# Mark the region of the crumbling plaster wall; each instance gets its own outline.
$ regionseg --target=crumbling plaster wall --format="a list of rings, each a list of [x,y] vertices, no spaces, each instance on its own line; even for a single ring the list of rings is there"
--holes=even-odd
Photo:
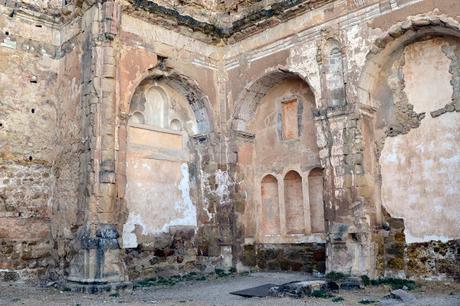
[[[221,117],[225,112],[220,103],[224,97],[224,78],[219,69],[219,59],[222,53],[219,49],[138,19],[125,15],[122,19],[120,38],[120,52],[118,89],[121,94],[119,102],[119,123],[118,127],[119,155],[118,198],[122,208],[120,222],[126,226],[128,222],[141,230],[144,224],[133,222],[129,217],[132,212],[126,202],[128,198],[126,184],[130,169],[123,169],[127,156],[126,135],[125,127],[134,92],[142,81],[151,79],[170,88],[168,96],[183,107],[188,108],[188,118],[195,122],[187,131],[183,144],[182,165],[178,172],[178,184],[167,188],[191,187],[183,190],[191,197],[187,200],[194,210],[195,215],[182,216],[188,221],[185,227],[180,224],[166,224],[161,230],[148,233],[138,230],[134,231],[138,243],[137,247],[127,246],[125,260],[130,278],[176,273],[186,270],[205,270],[226,263],[231,265],[231,242],[233,237],[231,208],[228,190],[232,183],[229,179],[225,160],[226,153],[221,144]],[[154,177],[144,179],[145,183],[150,184],[156,179],[163,179],[158,173],[152,173]],[[174,166],[165,164],[164,170],[169,175],[175,173]],[[154,217],[150,222],[158,227]]]
[[[326,192],[326,219],[329,220],[328,231],[339,230],[338,234],[330,234],[329,243],[338,240],[343,251],[337,250],[329,250],[328,269],[359,273],[370,269],[371,254],[367,254],[366,264],[351,263],[349,257],[362,256],[366,254],[353,254],[361,245],[363,250],[368,250],[368,241],[357,243],[349,240],[347,232],[367,231],[359,228],[361,220],[356,224],[356,218],[350,215],[349,208],[353,202],[359,200],[352,192],[349,184],[351,174],[363,175],[360,149],[361,144],[357,124],[358,116],[353,113],[351,108],[343,107],[327,109],[328,93],[322,90],[323,84],[322,71],[323,43],[329,37],[333,37],[343,44],[345,75],[357,68],[348,62],[348,52],[361,52],[364,59],[368,48],[360,37],[359,42],[347,41],[345,35],[353,26],[361,30],[364,26],[355,24],[351,16],[346,15],[340,18],[340,27],[337,20],[330,21],[325,32],[321,27],[308,27],[311,21],[320,23],[338,17],[343,11],[331,6],[327,13],[315,11],[279,26],[241,42],[238,47],[228,47],[226,60],[229,74],[240,69],[240,76],[248,76],[245,83],[251,83],[265,73],[279,69],[294,72],[305,80],[314,94],[317,111],[313,112],[316,118],[316,136],[321,166],[325,168]],[[246,101],[238,98],[238,92],[244,91],[243,87],[245,82],[240,79],[229,77],[232,87],[229,87],[229,104],[234,106],[233,117],[239,119],[239,110]],[[305,24],[304,30],[299,30],[293,23]],[[233,52],[245,55],[244,56],[232,58]],[[263,45],[267,40],[274,39],[274,41]],[[355,36],[359,36],[359,31],[354,30]],[[242,187],[242,199],[246,198]],[[352,44],[349,48],[345,47],[346,43]],[[375,14],[367,9],[369,15]],[[369,43],[373,37],[368,37]],[[343,100],[342,105],[347,104]],[[254,69],[259,72],[253,73]]]
[[[189,136],[197,133],[196,121],[186,98],[160,82],[150,83],[138,88],[139,94],[131,101],[131,113],[143,111],[144,117],[147,122],[141,123],[130,121],[128,129],[127,182],[126,190],[129,213],[128,220],[123,229],[123,248],[135,248],[138,244],[136,236],[133,232],[136,226],[141,227],[143,236],[167,233],[171,227],[180,226],[196,227],[197,220],[196,208],[191,199],[191,195],[195,186],[191,184],[196,180],[191,178],[188,163],[194,161],[189,148],[192,144]],[[148,104],[156,102],[152,98],[160,100],[164,105],[166,118],[163,127],[158,126],[160,118],[153,122],[149,122]],[[178,120],[181,124],[179,130],[173,130],[169,122],[173,120]],[[163,96],[150,97],[149,92],[152,88]]]
[[[382,204],[392,217],[402,218],[405,222],[406,243],[423,242],[434,240],[446,241],[460,238],[460,216],[455,208],[459,200],[458,185],[460,178],[458,174],[460,166],[458,152],[459,145],[458,132],[458,115],[454,112],[445,113],[435,118],[430,114],[455,100],[454,92],[458,92],[457,83],[453,78],[458,78],[457,56],[455,52],[459,45],[454,41],[449,42],[443,39],[432,39],[411,44],[404,49],[401,62],[393,65],[399,76],[394,79],[391,75],[387,77],[391,89],[398,86],[403,86],[402,94],[406,101],[398,101],[398,93],[393,92],[395,109],[390,111],[398,116],[399,108],[396,103],[408,103],[416,114],[425,113],[424,119],[420,118],[419,124],[403,134],[385,139],[380,159],[382,182]]]
[[[66,26],[56,23],[57,19],[22,16],[22,10],[12,11],[11,5],[1,6],[4,32],[0,49],[5,55],[1,73],[5,79],[2,103],[7,106],[7,112],[0,114],[2,150],[2,202],[5,210],[2,214],[2,251],[7,271],[51,267],[62,273],[78,250],[100,240],[118,249],[116,230],[96,230],[99,225],[115,226],[120,234],[129,214],[125,201],[127,121],[132,94],[143,80],[149,77],[169,78],[172,74],[186,80],[187,88],[199,89],[206,102],[201,110],[210,117],[209,129],[192,137],[200,164],[198,168],[189,167],[190,177],[196,177],[200,187],[197,203],[197,229],[192,231],[173,230],[166,239],[122,252],[121,256],[131,278],[155,275],[160,272],[178,271],[184,267],[205,270],[216,265],[235,265],[240,268],[258,260],[267,267],[284,268],[271,257],[278,252],[276,246],[253,245],[256,227],[246,221],[256,217],[248,202],[255,186],[245,180],[241,169],[253,158],[240,153],[250,149],[250,135],[234,129],[246,103],[260,101],[261,95],[248,95],[248,88],[269,74],[292,74],[303,80],[313,93],[316,108],[313,112],[320,165],[324,170],[327,255],[325,260],[322,245],[296,245],[284,255],[294,253],[297,260],[282,265],[288,269],[312,270],[325,265],[329,271],[376,275],[386,268],[379,260],[382,255],[379,166],[376,156],[381,152],[383,142],[373,142],[382,136],[384,129],[374,129],[375,105],[368,101],[372,89],[365,80],[373,77],[365,67],[379,68],[368,54],[375,54],[402,31],[394,25],[420,13],[460,16],[459,8],[454,1],[418,0],[370,1],[335,1],[281,23],[274,21],[271,29],[249,37],[246,31],[228,41],[241,41],[228,45],[210,45],[192,38],[191,30],[172,31],[146,21],[127,10],[120,17],[110,4],[98,4]],[[328,107],[330,99],[324,76],[327,57],[325,41],[334,39],[341,49],[345,88],[345,100],[335,107]],[[86,245],[71,242],[81,224],[92,235],[110,235],[85,241]],[[441,269],[426,267],[427,275],[451,268],[454,244],[451,240],[446,247],[449,264]],[[437,121],[455,116],[449,105],[433,111]],[[405,254],[413,254],[412,272],[419,266],[420,249],[412,243]],[[19,239],[11,235],[31,225],[37,228],[30,240],[25,234]],[[421,20],[408,26],[410,31],[429,25],[431,21]],[[298,259],[315,258],[315,264],[302,266]],[[109,259],[119,266],[117,250]],[[183,259],[188,252],[196,257],[190,261]],[[74,264],[77,272],[84,264],[76,260]],[[438,246],[433,242],[427,242],[434,253]],[[24,123],[35,125],[26,131]],[[121,18],[120,31],[114,28]],[[5,274],[7,278],[18,278],[14,274]],[[449,31],[458,31],[451,23]]]
[[[390,227],[383,239],[383,259],[378,259],[378,266],[390,275],[419,277],[444,276],[458,278],[458,262],[455,258],[458,231],[457,210],[448,208],[451,202],[456,202],[456,188],[450,187],[451,181],[456,185],[456,169],[457,165],[456,150],[458,143],[454,120],[458,93],[457,68],[458,21],[445,15],[437,16],[439,10],[409,18],[405,21],[394,24],[389,31],[377,40],[364,71],[360,90],[367,88],[367,99],[363,94],[361,100],[376,107],[374,126],[370,139],[375,142],[374,153],[379,163],[375,163],[375,181],[374,196],[376,205],[383,205],[385,220]],[[407,186],[402,194],[400,189],[401,185]],[[424,258],[421,254],[431,254]]]
[[[408,16],[435,10],[439,14],[452,14],[453,4],[424,1],[406,2],[392,6],[381,3],[362,8],[360,12],[360,20],[372,20],[368,25],[354,19],[355,14],[341,15],[332,8],[322,15],[318,11],[309,13],[247,39],[236,46],[227,47],[225,58],[231,84],[228,88],[228,103],[233,109],[233,119],[240,120],[242,106],[253,98],[244,94],[242,99],[239,93],[245,90],[260,77],[277,69],[296,72],[306,80],[315,94],[317,108],[317,137],[320,150],[321,164],[325,167],[326,187],[326,219],[330,220],[328,224],[328,270],[337,270],[359,274],[369,272],[380,273],[381,267],[377,258],[380,251],[378,233],[373,231],[381,226],[382,219],[378,189],[377,163],[374,158],[375,147],[372,140],[374,131],[373,123],[374,111],[371,106],[357,104],[366,100],[360,98],[369,92],[369,88],[362,88],[361,80],[366,78],[364,67],[373,65],[367,54],[375,52],[374,42],[393,24],[404,20]],[[327,108],[328,94],[322,77],[324,61],[324,43],[329,37],[337,40],[342,46],[344,77],[346,84],[346,106],[335,108]],[[249,198],[252,191],[244,190],[254,188],[249,183],[243,182],[237,199],[239,204]],[[308,28],[308,23],[312,20],[326,23],[322,26]],[[235,140],[246,153],[249,144],[243,140]],[[254,231],[250,226],[245,229],[246,237],[250,237]],[[249,211],[242,207],[243,215],[248,213],[249,218],[254,218]],[[293,24],[305,24],[303,31]],[[247,164],[247,157],[240,161]],[[285,56],[288,49],[290,56]],[[384,66],[374,66],[378,69]]]
[[[277,179],[277,185],[284,185],[284,175],[292,169],[303,175],[304,189],[305,189],[308,172],[312,169],[319,166],[319,161],[316,140],[315,124],[313,119],[312,108],[314,108],[314,98],[308,86],[299,79],[288,79],[278,83],[272,88],[268,89],[248,127],[248,132],[254,133],[254,139],[251,145],[246,142],[242,142],[238,155],[238,161],[241,161],[241,185],[247,192],[248,206],[246,210],[247,214],[246,224],[247,228],[257,225],[259,229],[258,233],[248,233],[248,237],[258,237],[259,242],[270,238],[273,242],[289,241],[289,237],[264,237],[263,228],[263,216],[261,219],[261,188],[260,184],[265,175],[274,175]],[[281,110],[282,102],[290,99],[296,99],[296,115],[300,118],[298,123],[296,118],[295,123],[300,125],[298,134],[291,140],[283,139],[281,123]],[[310,220],[303,226],[305,234],[310,234]],[[309,220],[309,214],[307,210],[305,218]],[[280,211],[281,216],[285,216],[285,211]],[[286,222],[282,221],[282,227],[286,227]],[[272,149],[267,151],[267,146]],[[291,237],[294,242],[296,237]],[[276,206],[281,205],[277,201]]]
[[[186,50],[195,48],[181,44],[187,39],[163,29],[145,24],[135,19],[124,19],[131,24],[130,32],[136,33],[140,41],[146,39],[152,42],[159,54],[168,57],[169,65],[179,68],[197,80],[204,89],[209,84],[217,84],[211,100],[215,131],[221,132],[228,138],[224,141],[220,137],[218,154],[212,156],[217,159],[204,177],[218,178],[213,173],[226,173],[231,184],[215,190],[225,190],[226,195],[210,201],[222,203],[234,202],[219,221],[220,227],[231,226],[224,243],[232,246],[235,256],[232,262],[237,263],[242,253],[241,246],[246,242],[250,243],[255,230],[249,223],[246,228],[244,220],[253,217],[247,208],[248,194],[252,192],[250,183],[242,181],[240,163],[245,164],[251,157],[239,159],[239,150],[248,150],[247,134],[231,132],[235,119],[239,120],[244,104],[254,98],[246,94],[247,89],[258,80],[276,70],[291,71],[306,81],[314,94],[317,109],[314,113],[316,119],[317,139],[321,164],[325,169],[325,197],[328,238],[327,269],[358,274],[369,273],[373,276],[382,271],[378,259],[380,242],[378,229],[382,221],[378,190],[378,166],[373,156],[376,150],[373,141],[374,133],[372,122],[374,114],[373,106],[361,98],[368,93],[369,88],[363,88],[361,80],[367,77],[363,67],[370,65],[367,54],[375,52],[374,42],[392,25],[404,20],[409,16],[436,10],[437,14],[452,14],[452,3],[427,1],[399,1],[392,3],[385,1],[370,1],[365,2],[338,2],[306,13],[246,39],[237,44],[216,48],[196,43],[195,56]],[[329,95],[325,87],[323,74],[325,58],[324,41],[335,39],[341,48],[345,87],[345,101],[335,108],[328,108]],[[171,48],[174,40],[185,48]],[[204,68],[205,74],[196,73],[197,66]],[[173,64],[170,58],[182,58]],[[219,250],[214,245],[206,250]],[[214,231],[209,241],[217,237]],[[158,39],[152,39],[152,32]]]

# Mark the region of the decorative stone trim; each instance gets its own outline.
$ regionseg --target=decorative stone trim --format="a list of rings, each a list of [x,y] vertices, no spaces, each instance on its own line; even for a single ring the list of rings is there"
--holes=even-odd
[[[405,34],[407,32],[412,30],[416,31],[424,29],[435,26],[439,26],[458,31],[460,36],[460,24],[454,18],[443,15],[436,15],[437,11],[435,10],[433,15],[419,14],[421,15],[411,16],[404,21],[397,23],[390,27],[388,31],[381,36],[376,39],[372,48],[371,49],[370,54],[376,54],[383,50],[388,44]]]

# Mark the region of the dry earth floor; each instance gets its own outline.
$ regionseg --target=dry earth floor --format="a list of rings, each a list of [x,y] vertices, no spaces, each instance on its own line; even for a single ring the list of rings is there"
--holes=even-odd
[[[362,305],[363,301],[370,301],[370,304],[378,305],[384,296],[388,295],[390,288],[385,286],[367,287],[361,290],[347,291],[341,291],[333,295],[343,298],[341,302],[333,302],[332,298],[311,298],[299,299],[266,297],[268,298],[245,298],[228,294],[229,292],[248,288],[270,283],[280,284],[296,280],[304,280],[312,277],[305,274],[297,273],[254,273],[247,275],[235,275],[223,277],[212,277],[202,281],[188,281],[179,283],[173,286],[140,287],[130,292],[122,292],[112,295],[108,293],[93,295],[61,291],[52,287],[47,288],[25,284],[0,282],[0,305],[69,305],[74,306],[81,305],[165,305],[169,306],[194,305],[200,306],[211,305],[281,305],[285,306],[292,305]],[[426,282],[420,283],[419,287],[411,292],[418,299],[413,303],[403,304],[390,301],[392,305],[427,305],[442,306],[447,305],[460,306],[460,283],[444,282]],[[383,304],[388,305],[388,300]]]

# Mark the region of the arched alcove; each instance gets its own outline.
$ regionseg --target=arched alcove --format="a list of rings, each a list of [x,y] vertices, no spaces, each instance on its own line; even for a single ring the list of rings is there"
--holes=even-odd
[[[239,95],[237,100],[232,122],[232,129],[235,131],[248,131],[248,125],[253,118],[261,101],[271,89],[277,86],[277,85],[286,81],[293,80],[301,82],[309,89],[310,102],[314,106],[316,105],[315,94],[304,77],[300,76],[300,74],[296,72],[290,71],[287,69],[279,68],[265,74],[249,84]]]
[[[460,229],[457,225],[460,219],[460,211],[456,208],[460,197],[457,187],[460,183],[460,134],[459,113],[454,111],[459,103],[460,81],[460,70],[458,64],[460,57],[460,26],[452,20],[444,20],[453,23],[446,26],[435,16],[418,16],[392,27],[392,32],[377,40],[372,52],[368,56],[368,60],[360,80],[360,102],[375,109],[374,128],[367,143],[378,144],[374,151],[367,147],[365,154],[375,161],[374,175],[377,187],[375,197],[377,206],[381,205],[393,218],[403,219],[405,239],[407,243],[455,239],[460,238]]]
[[[312,233],[325,233],[324,205],[323,196],[323,170],[319,168],[315,168],[310,171],[308,178],[309,196],[311,227]]]
[[[247,223],[247,228],[251,228],[252,216],[260,214],[257,233],[264,232],[263,226],[266,222],[262,210],[255,209],[260,205],[263,209],[265,200],[262,196],[262,203],[258,203],[259,186],[259,178],[273,172],[284,173],[290,169],[296,169],[296,171],[290,172],[278,182],[279,193],[280,234],[276,237],[258,236],[265,243],[295,243],[307,239],[310,234],[310,226],[307,195],[309,190],[304,190],[301,176],[302,168],[309,169],[319,166],[319,158],[316,134],[317,129],[312,111],[316,105],[315,97],[311,89],[305,81],[295,73],[277,70],[264,76],[259,80],[254,82],[241,96],[245,98],[244,103],[240,105],[239,113],[235,119],[233,126],[236,136],[243,135],[244,142],[238,147],[239,173],[245,180],[240,188],[247,188],[247,199],[248,205],[245,211]]]
[[[180,86],[173,81],[166,78],[147,78],[138,87],[132,97],[127,126],[125,170],[126,176],[126,184],[124,198],[128,215],[124,225],[122,239],[124,248],[133,248],[142,243],[154,243],[156,237],[169,234],[172,228],[193,228],[193,233],[198,225],[197,215],[199,178],[193,170],[201,168],[195,149],[195,142],[191,137],[197,134],[209,132],[210,127],[207,114],[203,112],[203,104],[195,99],[191,104],[189,93],[185,90],[179,90]],[[200,123],[196,117],[196,112],[200,113]]]
[[[280,221],[279,204],[278,185],[278,181],[274,176],[270,175],[266,175],[262,180],[261,185],[262,218],[261,227],[260,225],[261,230],[260,234],[264,236],[276,235],[280,235]]]
[[[305,221],[305,211],[303,198],[302,181],[302,177],[295,171],[289,171],[284,178],[284,204],[285,208],[286,228],[287,234],[306,234]]]
[[[131,94],[123,94],[127,97],[120,106],[120,114],[122,117],[132,113],[132,111],[139,108],[142,113],[144,110],[143,106],[138,106],[138,102],[145,103],[145,98],[139,98],[139,96],[152,96],[154,100],[165,101],[165,96],[162,87],[166,86],[173,90],[184,98],[190,109],[192,110],[195,123],[193,134],[208,135],[213,129],[213,118],[208,96],[201,90],[196,81],[187,76],[172,69],[151,69],[144,74],[137,82],[132,82],[136,84],[136,88]],[[146,86],[151,87],[153,92],[147,93],[145,92]],[[164,127],[169,128],[166,126],[172,122],[165,120]],[[185,123],[182,121],[182,128],[185,128]],[[171,106],[174,101],[168,101]],[[163,84],[158,88],[158,83]],[[170,116],[168,120],[174,120]],[[121,143],[125,139],[120,139]]]
[[[380,85],[379,81],[383,70],[388,66],[388,61],[406,46],[418,41],[431,37],[449,37],[458,39],[460,36],[460,24],[453,19],[442,16],[419,15],[393,25],[389,31],[377,39],[371,49],[366,58],[366,63],[361,73],[358,88],[359,102],[366,106],[377,107],[382,103],[381,96],[377,94]]]

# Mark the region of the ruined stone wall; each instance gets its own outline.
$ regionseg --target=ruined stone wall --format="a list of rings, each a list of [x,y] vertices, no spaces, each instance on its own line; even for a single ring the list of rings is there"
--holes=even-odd
[[[458,151],[459,42],[459,8],[455,1],[415,0],[373,1],[315,1],[305,6],[285,2],[250,13],[249,1],[220,26],[180,15],[166,16],[157,6],[140,1],[68,3],[67,8],[79,3],[78,10],[56,15],[62,2],[35,2],[1,6],[0,61],[0,177],[0,268],[5,279],[28,278],[48,272],[77,281],[111,280],[116,281],[194,270],[209,271],[215,267],[227,267],[314,271],[336,271],[353,274],[457,277],[459,228],[457,219]],[[143,82],[163,82],[186,110],[188,120],[194,121],[184,137],[189,158],[185,159],[190,201],[196,209],[196,224],[171,224],[166,231],[143,231],[148,222],[133,219],[132,189],[126,188],[133,170],[129,168],[131,104]],[[295,168],[301,172],[316,168],[322,176],[325,233],[259,243],[257,221],[261,218],[256,195],[260,194],[259,174],[287,173]],[[311,137],[301,145],[287,145],[283,150],[274,143],[276,136],[260,141],[262,133],[279,133],[277,121],[266,103],[271,89],[296,79],[310,104],[297,113],[308,119],[308,125],[287,127],[291,133],[305,128]],[[224,2],[224,9],[214,2],[192,2],[191,7],[207,6],[232,11],[239,2]],[[172,157],[154,145],[150,155],[164,160]],[[163,174],[177,173],[177,167],[164,166]],[[126,235],[136,240],[137,244],[123,246]],[[297,185],[290,189],[297,194],[309,188]],[[138,180],[159,180],[148,172]],[[271,184],[266,184],[269,201],[274,195]],[[418,212],[424,211],[423,227],[419,223]],[[144,202],[141,209],[159,208]],[[178,178],[169,188],[181,188]],[[185,213],[178,204],[177,214]]]
[[[380,60],[386,60],[385,69],[379,75],[382,79],[381,85],[374,86],[371,99],[377,107],[377,114],[375,124],[376,150],[381,178],[381,188],[376,188],[381,197],[376,200],[390,214],[385,218],[389,223],[389,237],[384,239],[385,251],[385,274],[430,277],[430,276],[458,278],[458,264],[456,242],[458,238],[458,213],[453,204],[458,202],[457,183],[458,164],[457,151],[458,144],[456,122],[456,106],[458,93],[457,82],[458,75],[457,61],[458,37],[445,37],[425,38],[421,29],[410,44],[397,47]],[[424,16],[419,18],[435,24],[431,16]]]
[[[377,275],[385,269],[377,258],[390,248],[391,240],[381,241],[382,213],[380,197],[379,162],[375,157],[382,150],[376,143],[375,133],[380,135],[374,125],[375,105],[367,103],[366,95],[374,95],[371,89],[360,80],[369,78],[367,67],[372,67],[376,74],[390,67],[380,62],[373,62],[367,54],[375,52],[374,40],[380,48],[402,31],[395,26],[390,29],[390,34],[379,38],[380,34],[394,24],[405,20],[408,16],[432,12],[439,15],[446,14],[453,16],[454,3],[434,3],[427,1],[399,1],[392,4],[380,0],[380,3],[357,3],[342,8],[339,4],[294,19],[243,41],[237,46],[228,46],[225,54],[226,66],[230,81],[227,103],[233,111],[233,128],[236,132],[237,151],[247,152],[249,144],[242,139],[254,136],[239,132],[245,129],[246,123],[258,107],[258,102],[263,92],[252,91],[251,85],[260,80],[264,87],[271,82],[268,76],[277,70],[294,72],[306,80],[315,95],[317,109],[314,113],[317,121],[317,135],[321,164],[325,169],[325,200],[328,231],[327,270],[357,274],[369,273]],[[237,197],[242,216],[239,223],[246,233],[246,243],[250,243],[254,230],[251,226],[244,227],[244,214],[250,220],[258,217],[248,211],[250,195],[255,187],[244,181]],[[327,74],[330,69],[330,48],[328,44],[332,39],[338,50],[334,56],[341,55],[342,75],[338,75],[338,80],[331,80]],[[435,116],[446,113],[455,116],[448,98],[437,107],[429,110]],[[383,89],[377,99],[387,106],[388,89]],[[345,84],[344,93],[337,95],[335,86],[339,81]],[[458,225],[450,224],[445,229],[455,237]],[[443,137],[453,138],[456,133],[443,131]],[[452,68],[448,64],[443,70],[443,74],[451,74]],[[319,24],[324,23],[322,27],[308,26],[313,20]],[[418,26],[430,25],[430,21],[419,21]],[[411,124],[411,119],[400,117],[407,124]],[[343,13],[358,8],[359,13]],[[357,20],[373,20],[368,25]],[[415,29],[415,22],[404,29]],[[447,147],[454,148],[458,142],[454,141]],[[441,63],[440,56],[431,62]],[[418,221],[415,211],[410,217]],[[242,158],[240,163],[247,164],[247,158]],[[294,24],[304,24],[303,30]],[[419,63],[418,68],[427,66]],[[443,91],[450,97],[449,91]],[[443,166],[444,171],[450,168]]]
[[[383,219],[380,198],[379,164],[374,155],[381,149],[374,144],[377,132],[373,124],[375,113],[374,105],[365,102],[363,98],[371,89],[363,87],[361,80],[366,78],[365,67],[374,65],[368,59],[368,54],[376,51],[374,42],[379,40],[379,36],[395,23],[403,21],[409,16],[436,11],[437,15],[452,14],[453,4],[448,2],[412,1],[353,1],[331,3],[275,26],[266,31],[220,49],[208,47],[196,41],[188,48],[180,48],[179,56],[170,56],[171,36],[181,45],[188,38],[154,27],[156,35],[162,38],[154,44],[160,56],[168,56],[171,65],[195,77],[198,83],[206,88],[204,80],[217,84],[216,99],[212,107],[215,125],[228,139],[219,138],[219,154],[212,154],[211,170],[206,171],[213,185],[218,173],[225,173],[225,182],[231,182],[223,189],[228,193],[223,197],[213,197],[214,192],[205,192],[208,203],[233,203],[229,206],[222,205],[226,211],[216,224],[221,228],[230,223],[232,229],[224,235],[233,251],[233,264],[238,265],[246,249],[253,245],[257,229],[254,220],[259,217],[257,212],[251,209],[253,197],[259,191],[251,180],[246,180],[254,156],[250,154],[254,136],[247,128],[268,88],[292,75],[302,79],[312,91],[316,108],[313,112],[315,119],[316,135],[320,164],[324,171],[324,195],[327,238],[327,270],[347,273],[379,275],[385,269],[378,259],[385,252],[384,241],[380,238]],[[129,17],[124,20],[140,41],[150,40],[144,31],[149,27],[139,19]],[[185,63],[191,60],[194,65],[217,71],[211,80],[208,73],[197,75],[195,69]],[[219,229],[214,229],[206,235],[212,241],[219,237]],[[190,55],[187,49],[192,49],[201,56]],[[215,243],[206,250],[217,250]],[[301,154],[296,149],[292,154]],[[216,205],[209,212],[214,213]]]
[[[80,156],[79,79],[80,74],[78,53],[66,55],[60,44],[60,32],[55,25],[41,19],[31,18],[23,11],[11,16],[9,8],[1,7],[1,14],[2,31],[1,36],[2,43],[0,48],[2,63],[0,70],[1,76],[1,168],[0,174],[2,178],[0,194],[1,202],[1,268],[6,278],[30,278],[45,277],[47,272],[55,268],[59,272],[57,249],[60,248],[60,256],[64,256],[65,248],[60,242],[60,237],[72,238],[73,234],[71,230],[74,221],[78,191]]]
[[[119,101],[119,133],[118,196],[122,211],[120,219],[123,230],[123,242],[136,241],[134,245],[126,242],[124,259],[130,278],[137,278],[176,274],[186,271],[210,271],[225,264],[220,255],[227,255],[227,265],[231,266],[231,241],[233,234],[231,227],[232,217],[228,191],[230,184],[224,161],[225,153],[219,145],[220,115],[219,101],[221,97],[217,72],[219,55],[216,48],[194,41],[187,37],[147,23],[142,20],[126,15],[122,19],[118,86],[121,94]],[[151,153],[142,157],[134,157],[133,142],[142,143],[140,137],[130,139],[130,122],[139,97],[133,93],[142,89],[143,83],[163,87],[170,113],[181,117],[182,130],[168,136],[170,141],[154,143],[147,139],[144,145],[150,146]],[[148,192],[159,192],[158,196],[145,198],[145,193],[133,193],[133,169],[125,168],[126,162],[135,158],[137,164],[148,165],[158,170],[140,177],[142,170],[135,173],[138,186],[161,183],[165,186],[159,189],[150,188]],[[135,218],[136,212],[151,209],[150,219]],[[174,193],[182,196],[172,201],[160,201],[168,197],[174,197]],[[168,121],[165,127],[154,133],[166,132],[171,128]],[[172,137],[180,137],[180,148],[176,146]],[[165,194],[167,187],[171,192]]]
[[[325,244],[307,243],[299,243],[297,244],[248,244],[243,247],[243,251],[241,259],[242,263],[246,266],[251,267],[265,271],[301,271],[311,273],[315,272],[324,273],[326,268],[325,255]]]
[[[84,172],[83,165],[86,161],[86,154],[88,154],[88,141],[83,132],[83,127],[88,125],[87,109],[82,106],[82,68],[80,64],[82,60],[83,49],[80,18],[60,30],[62,42],[57,91],[59,99],[59,107],[56,122],[55,141],[56,159],[53,166],[53,170],[56,180],[51,200],[52,210],[52,235],[54,242],[53,256],[54,264],[49,270],[51,278],[60,278],[67,275],[69,263],[75,251],[72,247],[72,242],[84,220],[86,207],[82,205],[85,187]]]

